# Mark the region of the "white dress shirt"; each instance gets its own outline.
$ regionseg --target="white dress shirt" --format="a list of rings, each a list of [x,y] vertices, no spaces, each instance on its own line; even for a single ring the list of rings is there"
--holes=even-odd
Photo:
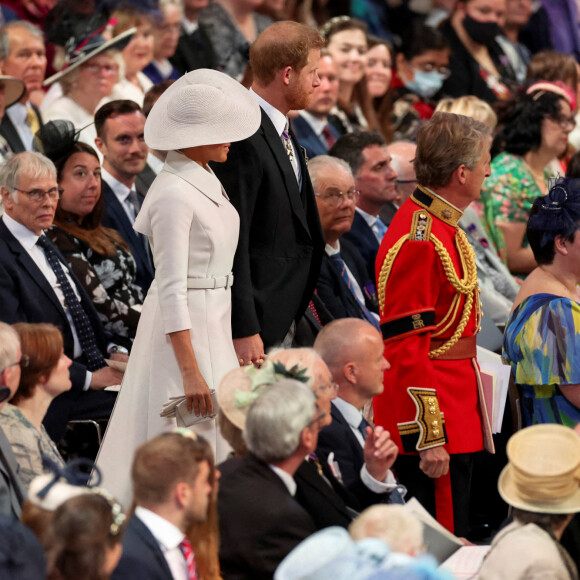
[[[283,144],[284,148],[286,147],[282,134],[289,123],[288,118],[284,114],[262,98],[251,89],[249,93],[253,96],[272,122]],[[290,143],[294,154],[293,157],[293,161],[289,159],[294,170],[298,182],[301,187],[302,179],[300,164],[298,160],[298,155],[295,144],[293,142],[290,138]]]
[[[72,331],[74,342],[74,359],[82,355],[82,350],[73,321],[66,304],[64,294],[59,284],[55,273],[50,265],[42,248],[37,245],[39,236],[6,214],[2,218],[7,228],[22,246],[26,251],[41,271],[55,293],[66,315]],[[80,297],[76,285],[70,275],[68,264],[61,261],[61,266],[73,289],[77,298],[80,302]]]
[[[183,532],[173,524],[167,520],[151,511],[141,506],[135,507],[135,514],[149,530],[157,541],[171,571],[174,580],[189,580],[187,563],[179,545],[184,538]]]
[[[379,244],[381,244],[383,235],[381,235],[379,227],[380,217],[374,216],[364,211],[357,206],[355,210],[365,221],[369,225]],[[382,229],[386,232],[387,227],[383,225]]]
[[[129,188],[120,182],[107,171],[102,167],[101,172],[102,180],[107,183],[121,204],[132,225],[134,223],[136,216],[132,206],[128,199],[130,191],[134,190]]]
[[[337,396],[332,402],[344,417],[361,446],[364,447],[365,441],[359,429],[359,426],[363,418],[362,410],[359,410],[351,404]],[[360,475],[362,481],[367,488],[376,493],[387,493],[398,487],[404,497],[406,489],[398,484],[391,470],[389,470],[387,476],[383,482],[377,480],[371,476],[364,463]]]
[[[34,137],[29,125],[26,123],[27,109],[30,105],[30,103],[23,104],[19,102],[6,109],[5,113],[9,118],[14,126],[24,146],[25,150],[29,151],[33,151],[33,141]]]
[[[323,145],[328,148],[328,144],[322,133],[325,127],[327,127],[328,123],[327,119],[322,120],[314,116],[305,110],[299,111],[299,116],[303,118],[310,126],[313,131],[318,137]]]

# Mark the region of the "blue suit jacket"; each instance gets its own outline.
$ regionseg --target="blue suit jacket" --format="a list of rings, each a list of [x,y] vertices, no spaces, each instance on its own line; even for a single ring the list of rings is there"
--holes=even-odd
[[[137,516],[133,515],[128,523],[123,540],[123,552],[120,560],[116,568],[112,573],[111,580],[174,580],[164,555],[157,541],[143,522]]]
[[[322,142],[319,137],[314,131],[308,121],[302,117],[299,116],[292,120],[293,129],[300,145],[305,148],[309,159],[311,159],[319,155],[324,155],[328,153],[328,146]],[[329,125],[329,128],[337,140],[340,136],[339,132],[332,126]]]
[[[74,352],[74,340],[71,327],[61,304],[48,281],[24,248],[10,232],[2,220],[0,220],[0,320],[9,324],[20,322],[39,323],[44,322],[53,324],[61,330],[63,337],[65,354],[73,360]],[[54,399],[45,418],[45,424],[51,436],[57,440],[62,436],[67,421],[74,418],[89,418],[82,415],[96,411],[95,417],[103,417],[110,413],[115,397],[115,393],[100,391],[83,391],[87,369],[81,361],[74,361],[69,370],[73,389],[60,395]],[[100,350],[105,356],[107,340],[100,320],[91,300],[73,272],[69,270],[70,275],[75,284],[83,307],[91,323]],[[62,262],[66,265],[66,260],[55,247],[53,247]]]
[[[348,317],[365,319],[362,309],[333,263],[331,257],[324,253],[316,288],[318,296],[322,301],[327,309],[334,318],[344,318]],[[365,306],[372,311],[377,311],[376,296],[374,285],[374,278],[370,278],[363,260],[356,247],[350,241],[340,238],[340,253],[345,263],[363,292],[365,299]]]
[[[121,204],[109,185],[103,179],[102,184],[103,192],[105,199],[105,211],[103,217],[103,225],[118,231],[129,246],[137,266],[136,282],[146,293],[154,277],[154,269],[151,258],[144,246],[144,236],[133,229],[133,225],[123,208]]]
[[[364,261],[367,269],[369,279],[375,281],[375,262],[379,247],[379,244],[371,228],[361,215],[355,211],[355,216],[350,230],[342,236],[341,240],[345,239],[354,244],[358,250]]]
[[[339,465],[344,485],[355,495],[362,506],[366,507],[378,503],[404,503],[398,491],[394,491],[390,493],[376,493],[368,489],[361,480],[360,473],[364,463],[363,448],[344,417],[337,407],[333,403],[331,407],[332,423],[321,430],[318,441],[318,449],[327,454],[333,451],[335,459]]]

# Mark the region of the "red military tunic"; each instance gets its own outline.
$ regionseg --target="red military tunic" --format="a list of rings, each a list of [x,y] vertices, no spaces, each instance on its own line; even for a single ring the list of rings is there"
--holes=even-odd
[[[473,251],[457,225],[462,212],[428,189],[420,188],[398,210],[381,244],[376,261],[377,285],[386,357],[392,368],[385,373],[385,392],[374,399],[375,422],[389,430],[402,453],[407,454],[444,444],[449,454],[477,452],[483,448],[482,412],[478,384],[478,371],[475,360],[468,354],[466,358],[447,360],[475,350],[474,340],[479,321],[478,285]],[[459,339],[441,354],[429,357],[429,353],[446,344],[455,335]],[[458,325],[464,327],[457,336]]]

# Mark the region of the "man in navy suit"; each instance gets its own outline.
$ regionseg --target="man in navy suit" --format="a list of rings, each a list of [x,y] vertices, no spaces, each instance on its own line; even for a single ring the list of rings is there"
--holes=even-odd
[[[308,163],[308,168],[315,190],[315,194],[321,223],[326,243],[325,251],[316,287],[318,296],[334,318],[355,317],[367,320],[378,327],[378,311],[374,281],[369,275],[364,262],[355,245],[343,239],[344,234],[350,230],[353,220],[358,195],[350,168],[346,162],[340,159],[328,156],[319,156]]]
[[[359,319],[346,318],[333,321],[324,327],[316,338],[314,349],[325,361],[338,387],[337,397],[333,400],[331,409],[332,423],[324,427],[319,435],[318,448],[328,454],[333,453],[340,470],[344,485],[356,493],[360,501],[367,504],[383,502],[402,503],[401,487],[397,483],[391,470],[399,450],[382,427],[373,427],[363,416],[364,407],[374,396],[383,392],[383,374],[391,367],[383,355],[384,347],[380,333],[370,324]],[[375,451],[375,444],[386,435],[389,440],[389,452],[379,459]],[[365,487],[361,487],[360,481],[365,482],[366,494],[363,498]]]
[[[13,76],[25,82],[26,89],[20,100],[7,110],[0,124],[0,133],[13,153],[33,150],[33,141],[35,132],[43,125],[39,109],[30,102],[30,92],[35,91],[41,91],[47,64],[46,53],[42,31],[36,26],[26,21],[19,20],[8,23],[0,29],[0,68],[5,75]]]
[[[241,365],[262,361],[265,349],[281,343],[288,347],[294,338],[296,322],[301,318],[311,299],[320,267],[324,244],[312,188],[302,151],[289,126],[288,112],[307,107],[319,82],[317,71],[323,39],[315,29],[292,21],[282,21],[269,25],[250,47],[250,62],[253,72],[252,95],[261,106],[262,120],[259,130],[249,138],[231,145],[227,162],[211,165],[240,215],[240,235],[233,266],[235,282],[232,288],[232,330],[236,352]]]
[[[195,556],[186,534],[193,524],[207,520],[209,499],[216,482],[215,470],[208,460],[209,446],[207,442],[191,433],[172,432],[159,435],[141,446],[136,452],[132,468],[133,492],[136,508],[127,526],[123,541],[123,553],[118,565],[112,575],[112,580],[179,580],[191,578],[191,572],[196,569]]]
[[[0,220],[0,320],[11,324],[16,322],[51,323],[58,327],[63,335],[65,353],[73,362],[70,368],[72,389],[56,397],[51,404],[45,417],[44,424],[52,438],[58,442],[63,435],[68,421],[72,419],[102,418],[111,414],[116,393],[102,391],[105,387],[120,384],[123,374],[104,364],[108,346],[101,322],[89,296],[68,267],[65,259],[42,232],[52,225],[59,195],[55,168],[52,162],[39,153],[25,152],[16,155],[2,165],[0,170],[1,196],[5,214]],[[53,256],[65,281],[59,278],[50,262]],[[127,357],[117,353],[111,357],[126,361]],[[66,289],[70,289],[72,295],[67,296]]]
[[[307,157],[311,159],[318,155],[326,154],[331,146],[336,142],[340,135],[338,131],[329,121],[330,112],[337,102],[338,97],[339,81],[336,66],[330,54],[323,48],[321,55],[318,71],[320,84],[314,91],[312,101],[304,110],[300,111],[298,116],[292,120],[292,125],[300,145],[306,149]]]
[[[356,245],[365,262],[369,277],[375,281],[375,262],[380,243],[387,228],[379,215],[384,205],[396,200],[398,194],[395,181],[398,175],[391,165],[391,159],[383,136],[376,132],[361,132],[342,136],[328,153],[349,163],[355,179],[355,187],[360,191],[352,227],[344,238]]]
[[[136,282],[146,293],[154,277],[152,258],[147,238],[133,229],[134,222],[143,200],[143,195],[138,192],[136,185],[137,176],[144,170],[147,162],[148,148],[144,140],[144,132],[145,118],[138,104],[129,100],[117,100],[105,104],[95,113],[95,126],[97,134],[96,145],[103,155],[102,174],[103,193],[105,197],[105,212],[103,218],[103,225],[117,230],[129,246],[137,265]]]

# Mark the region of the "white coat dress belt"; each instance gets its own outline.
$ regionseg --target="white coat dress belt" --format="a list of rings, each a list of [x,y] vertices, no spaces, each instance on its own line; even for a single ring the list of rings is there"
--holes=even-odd
[[[231,272],[225,276],[220,277],[202,278],[192,278],[188,277],[187,282],[188,289],[214,289],[223,288],[227,289],[233,285],[234,277]]]

